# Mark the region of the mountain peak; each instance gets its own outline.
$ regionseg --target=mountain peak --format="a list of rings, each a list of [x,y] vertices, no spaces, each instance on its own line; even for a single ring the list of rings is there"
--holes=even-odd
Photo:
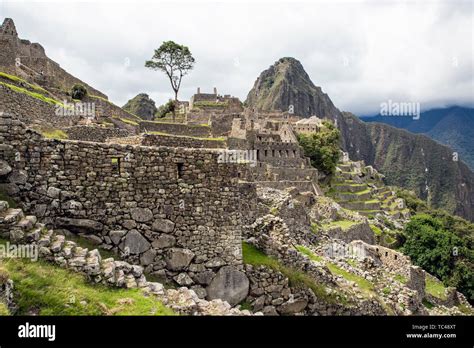
[[[300,61],[292,57],[283,57],[261,73],[247,97],[246,102],[247,106],[258,111],[270,112],[275,111],[288,111],[292,109],[295,115],[306,117],[315,115],[321,117],[334,119],[340,113],[326,94],[322,92],[321,88],[314,85]]]

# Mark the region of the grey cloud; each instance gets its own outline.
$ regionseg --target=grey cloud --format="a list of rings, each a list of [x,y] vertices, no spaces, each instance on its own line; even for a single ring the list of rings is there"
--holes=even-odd
[[[472,13],[469,1],[407,2],[339,2],[321,1],[314,3],[276,2],[245,2],[241,3],[207,2],[166,3],[129,1],[125,3],[49,3],[5,2],[0,5],[0,16],[14,19],[21,37],[43,44],[49,56],[70,72],[106,93],[112,101],[121,105],[139,92],[148,93],[159,105],[172,96],[168,81],[162,73],[146,69],[143,65],[162,41],[171,40],[188,45],[196,58],[196,67],[184,80],[180,98],[188,99],[199,85],[204,91],[217,87],[220,93],[232,94],[244,99],[259,73],[283,56],[292,56],[300,60],[315,84],[322,87],[340,109],[360,114],[378,113],[380,103],[388,99],[399,99],[419,101],[423,108],[450,104],[473,105],[473,80]],[[453,58],[458,62],[457,66],[453,67]]]

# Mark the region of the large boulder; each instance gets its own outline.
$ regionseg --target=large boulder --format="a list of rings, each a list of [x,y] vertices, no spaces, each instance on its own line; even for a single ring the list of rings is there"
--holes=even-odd
[[[249,280],[244,273],[230,266],[223,266],[218,272],[207,288],[207,298],[210,300],[217,299],[221,299],[228,302],[232,307],[242,302],[247,297],[249,290]]]
[[[4,176],[9,174],[12,170],[8,163],[2,160],[0,160],[0,176]]]
[[[57,226],[60,227],[65,228],[73,232],[80,233],[92,233],[99,232],[103,230],[103,224],[97,221],[92,220],[88,219],[80,219],[60,217],[55,220]]]
[[[158,218],[154,221],[152,225],[152,230],[157,232],[170,233],[174,230],[175,223],[171,221],[172,220]]]
[[[160,249],[167,248],[173,246],[176,242],[176,238],[171,235],[167,234],[162,234],[156,238],[152,243],[152,246],[155,248]]]
[[[167,251],[165,258],[165,261],[167,265],[167,268],[173,271],[180,271],[185,269],[191,262],[195,255],[192,251],[188,249],[176,248],[172,248]]]
[[[136,230],[132,230],[127,233],[124,239],[119,246],[122,251],[127,252],[131,254],[140,254],[150,249],[150,243]]]
[[[152,211],[148,208],[132,208],[130,212],[131,212],[131,216],[134,221],[143,223],[152,220],[153,216],[153,215]]]
[[[26,171],[22,170],[13,170],[8,177],[8,180],[10,183],[23,185],[26,184],[28,178],[27,175]]]
[[[279,308],[279,312],[284,315],[286,315],[295,314],[300,312],[307,306],[308,302],[306,299],[296,299],[290,298],[287,302],[283,303]]]

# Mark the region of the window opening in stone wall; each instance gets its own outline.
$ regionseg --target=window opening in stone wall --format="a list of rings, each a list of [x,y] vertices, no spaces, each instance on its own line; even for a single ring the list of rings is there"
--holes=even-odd
[[[178,179],[183,177],[184,171],[184,163],[177,163],[177,175]]]
[[[112,169],[115,173],[116,172],[120,173],[120,158],[118,157],[112,157],[111,159]]]

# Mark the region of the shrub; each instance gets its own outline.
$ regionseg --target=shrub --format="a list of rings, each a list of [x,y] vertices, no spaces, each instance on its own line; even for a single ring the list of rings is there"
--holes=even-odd
[[[474,300],[474,256],[468,238],[460,237],[449,228],[449,220],[444,220],[440,217],[436,217],[426,214],[420,214],[413,217],[405,227],[406,240],[402,248],[402,252],[411,257],[413,263],[421,267],[430,273],[441,279],[445,285],[453,286],[457,287],[460,292],[464,293],[471,302]]]
[[[74,99],[78,100],[82,100],[87,94],[87,90],[83,85],[79,84],[76,84],[72,87],[71,92],[71,97]]]
[[[299,144],[303,147],[305,156],[309,157],[311,161],[311,165],[327,175],[332,175],[335,171],[336,165],[339,160],[340,152],[339,148],[340,138],[340,131],[331,123],[324,120],[324,127],[321,131],[309,134],[299,134],[298,137]]]
[[[167,103],[164,104],[159,107],[156,113],[156,117],[158,118],[162,118],[166,116],[167,114],[171,114],[174,112],[175,108],[175,101],[170,99]]]

